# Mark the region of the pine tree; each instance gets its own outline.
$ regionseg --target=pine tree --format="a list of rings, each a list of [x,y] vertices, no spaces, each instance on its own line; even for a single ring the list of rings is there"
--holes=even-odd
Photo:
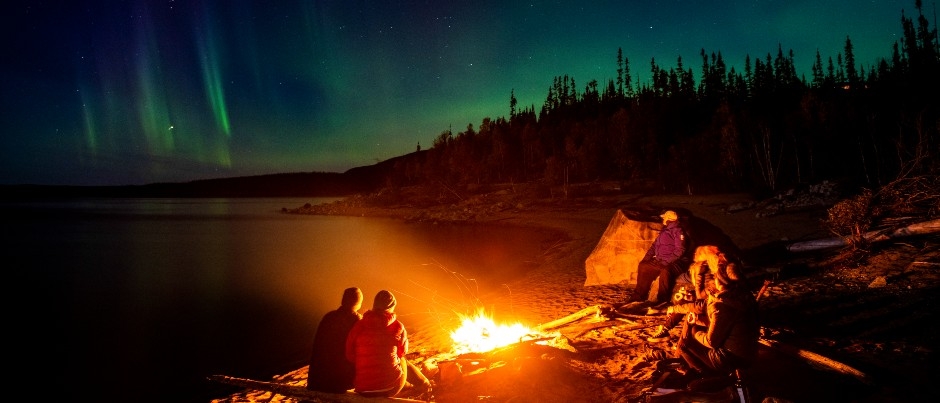
[[[845,53],[845,67],[847,80],[851,88],[856,88],[859,84],[859,76],[855,65],[855,61],[852,42],[847,35],[844,49]]]

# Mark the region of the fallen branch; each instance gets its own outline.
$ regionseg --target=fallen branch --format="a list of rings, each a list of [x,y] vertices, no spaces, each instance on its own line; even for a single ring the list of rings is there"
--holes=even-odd
[[[689,402],[712,403],[726,403],[730,401],[736,401],[737,397],[732,388],[727,387],[715,392],[710,392],[666,389],[657,390],[656,393],[650,394],[647,398],[646,402],[651,403],[680,403]]]
[[[827,368],[843,374],[855,377],[860,381],[866,384],[870,382],[866,374],[848,365],[816,353],[807,350],[784,344],[778,341],[761,338],[760,343],[768,347],[776,349],[780,351],[803,359],[813,364]]]
[[[538,325],[536,328],[539,331],[544,331],[560,327],[592,315],[600,315],[601,309],[599,305],[595,305],[581,310],[577,312],[562,318],[554,320],[553,321]]]
[[[874,231],[868,232],[857,237],[837,237],[794,243],[786,247],[789,252],[800,252],[816,250],[853,245],[862,242],[878,242],[903,237],[928,234],[940,232],[940,219],[912,224],[906,227],[897,229],[888,233],[881,231]]]
[[[299,386],[241,378],[223,375],[210,375],[207,379],[226,384],[242,387],[248,389],[259,390],[271,392],[289,397],[325,402],[355,402],[364,403],[381,401],[404,402],[424,402],[419,400],[400,398],[383,398],[367,397],[359,395],[353,392],[339,393],[332,393],[320,392],[309,390],[304,386]]]
[[[755,297],[755,301],[759,301],[762,296],[773,282],[771,279],[765,279],[761,288]]]
[[[581,330],[574,338],[578,338],[591,331],[594,330],[622,325],[628,323],[624,318],[619,320],[613,320],[589,326]],[[629,331],[650,328],[662,324],[658,322],[648,323],[638,323],[632,322],[635,324],[631,324],[619,330]]]

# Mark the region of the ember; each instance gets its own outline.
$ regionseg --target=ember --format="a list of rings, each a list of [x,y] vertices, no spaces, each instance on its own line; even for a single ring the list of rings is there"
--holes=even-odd
[[[450,333],[454,344],[454,351],[457,355],[473,352],[487,352],[497,348],[520,342],[528,336],[539,333],[521,324],[517,323],[510,325],[498,325],[480,309],[475,316],[462,318],[462,326]]]

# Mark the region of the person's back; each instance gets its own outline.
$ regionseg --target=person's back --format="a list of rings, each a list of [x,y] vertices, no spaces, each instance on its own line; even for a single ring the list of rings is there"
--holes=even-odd
[[[689,366],[702,373],[727,374],[732,371],[749,367],[757,360],[760,331],[756,299],[743,284],[744,275],[736,265],[725,261],[712,270],[716,293],[708,296],[707,314],[709,323],[707,329],[694,332],[694,342],[685,343],[679,346],[680,354]]]
[[[751,365],[757,357],[759,348],[760,326],[758,320],[757,304],[753,295],[744,287],[735,287],[718,294],[708,307],[709,316],[718,322],[708,334],[708,340],[712,342],[720,337],[723,341],[720,346],[715,348],[715,353],[719,358],[719,362],[727,363],[734,368],[745,368]]]
[[[345,345],[347,337],[352,328],[363,316],[357,312],[361,306],[363,298],[361,291],[356,286],[344,290],[341,307],[324,315],[318,326],[313,345],[313,349],[308,370],[307,389],[311,390],[334,393],[342,393],[352,388],[355,374],[355,366],[345,358]]]
[[[363,319],[354,326],[347,338],[345,352],[347,359],[355,364],[356,372],[354,383],[356,392],[368,396],[395,396],[405,385],[405,373],[401,364],[408,347],[406,330],[393,311],[396,301],[390,292],[382,290],[377,294],[372,309],[364,313]]]

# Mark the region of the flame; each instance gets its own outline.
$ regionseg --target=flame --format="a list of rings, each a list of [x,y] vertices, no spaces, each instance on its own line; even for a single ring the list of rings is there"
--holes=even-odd
[[[470,352],[486,352],[521,341],[527,336],[537,332],[519,323],[508,325],[497,325],[492,318],[488,317],[482,308],[473,316],[465,316],[462,320],[462,325],[451,333],[451,338],[454,343],[454,349],[457,354],[462,354]]]

